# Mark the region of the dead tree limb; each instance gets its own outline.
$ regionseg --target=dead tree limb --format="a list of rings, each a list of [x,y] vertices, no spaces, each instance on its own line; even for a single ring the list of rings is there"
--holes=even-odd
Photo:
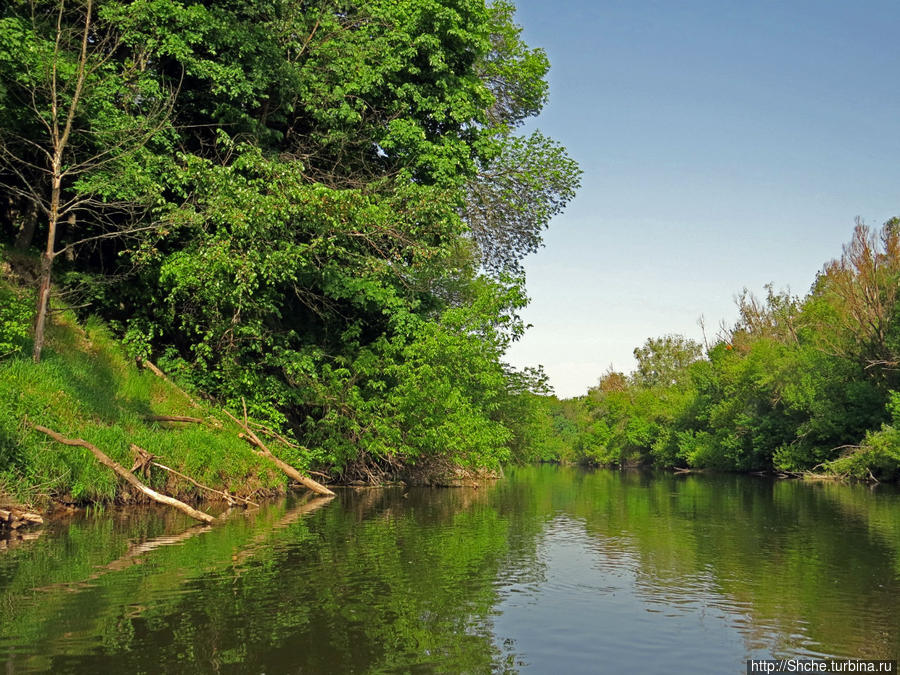
[[[49,436],[58,442],[70,446],[79,446],[88,449],[98,461],[114,471],[120,477],[136,489],[156,502],[168,505],[179,510],[193,518],[202,522],[209,523],[215,521],[214,517],[195,509],[177,499],[159,493],[140,482],[136,477],[121,465],[113,460],[92,444],[81,439],[68,439],[50,429],[34,423],[28,422],[31,427]]]
[[[286,438],[284,436],[265,426],[255,422],[250,422],[250,426],[251,426],[259,430],[263,433],[277,440],[283,444],[291,448],[300,449],[301,446],[292,442]]]
[[[156,461],[151,457],[149,464],[150,464],[190,482],[197,487],[202,489],[222,496],[230,505],[237,501],[250,505],[258,507],[258,504],[247,499],[231,494],[226,491],[221,491],[204,485],[190,477],[160,463]],[[131,444],[132,451],[139,454],[147,452],[135,444]]]
[[[248,425],[229,413],[228,410],[222,410],[234,421],[243,428],[246,434],[239,434],[239,437],[243,438],[260,449],[261,453],[287,475],[294,480],[300,483],[315,493],[330,496],[334,496],[334,492],[310,478],[302,474],[294,467],[286,463],[274,455],[252,430]]]

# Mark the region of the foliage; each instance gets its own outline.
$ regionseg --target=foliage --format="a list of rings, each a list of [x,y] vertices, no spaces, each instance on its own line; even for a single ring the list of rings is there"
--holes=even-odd
[[[516,432],[516,376],[502,362],[505,349],[525,329],[517,313],[526,303],[519,260],[540,246],[543,229],[574,195],[580,171],[561,146],[541,134],[516,135],[523,121],[539,112],[547,97],[547,55],[524,44],[510,3],[474,0],[238,1],[224,3],[100,0],[15,0],[0,16],[0,135],[9,151],[0,179],[15,198],[0,216],[3,236],[11,238],[30,200],[52,217],[31,222],[65,269],[58,278],[122,337],[131,356],[155,361],[181,383],[235,408],[245,400],[250,414],[304,443],[303,458],[351,479],[400,474],[409,465],[435,459],[471,466],[494,466],[508,457]],[[54,131],[56,109],[66,111],[58,122],[72,133],[62,145]],[[58,214],[51,204],[55,189],[37,187],[48,177],[59,189]],[[62,160],[43,168],[46,153]],[[12,45],[27,45],[23,59]]]
[[[468,186],[464,216],[477,248],[481,263],[492,272],[520,272],[520,260],[528,254],[537,251],[542,244],[542,230],[547,227],[552,217],[560,213],[575,194],[580,182],[580,171],[575,162],[567,157],[563,148],[537,131],[526,138],[504,137],[500,153],[485,164]]]
[[[23,348],[32,322],[32,305],[25,299],[24,294],[0,281],[0,359],[16,354]]]
[[[638,367],[631,376],[608,371],[586,396],[566,402],[547,400],[545,405],[572,421],[568,449],[549,452],[586,463],[615,465],[642,464],[744,471],[772,470],[798,472],[817,468],[861,478],[896,479],[900,474],[898,443],[897,354],[895,350],[900,320],[896,290],[900,273],[900,243],[897,220],[888,221],[878,234],[859,223],[841,258],[826,265],[808,294],[803,300],[767,286],[764,300],[744,291],[738,298],[739,321],[703,354],[699,345],[678,335],[652,339],[634,351]],[[530,453],[546,457],[537,447]]]

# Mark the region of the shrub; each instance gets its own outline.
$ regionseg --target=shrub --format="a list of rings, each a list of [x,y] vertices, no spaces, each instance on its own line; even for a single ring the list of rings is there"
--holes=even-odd
[[[4,285],[0,284],[0,359],[21,351],[25,345],[32,321],[33,313],[32,307],[23,294]]]

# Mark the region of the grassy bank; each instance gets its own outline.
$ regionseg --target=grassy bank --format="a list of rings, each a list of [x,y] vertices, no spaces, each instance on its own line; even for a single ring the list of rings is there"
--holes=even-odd
[[[63,446],[31,428],[25,420],[48,427],[67,437],[88,440],[125,467],[131,467],[134,459],[129,447],[132,442],[154,455],[158,462],[187,475],[204,485],[243,496],[274,494],[285,491],[288,479],[238,437],[239,428],[218,409],[201,403],[193,408],[187,395],[175,385],[137,367],[100,321],[90,319],[82,327],[71,314],[66,313],[54,317],[41,364],[31,363],[27,342],[22,341],[20,351],[0,359],[0,493],[6,500],[40,507],[54,501],[81,504],[91,502],[127,501],[136,498],[109,469],[99,464],[86,448]],[[159,468],[151,467],[149,476],[144,479],[151,487],[185,499],[207,498],[211,495]],[[148,421],[149,416],[184,415],[204,419],[202,425]],[[304,462],[298,451],[282,447],[276,451],[286,461],[302,468]]]

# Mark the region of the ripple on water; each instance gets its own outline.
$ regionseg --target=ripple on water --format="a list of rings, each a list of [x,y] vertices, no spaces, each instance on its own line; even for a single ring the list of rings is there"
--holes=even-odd
[[[298,500],[268,505],[198,532],[177,521],[160,522],[156,512],[124,521],[99,517],[41,537],[0,560],[0,666],[11,663],[15,672],[201,671],[266,672],[475,672],[529,670],[536,672],[743,672],[746,657],[832,656],[900,657],[899,502],[835,485],[824,489],[732,477],[648,478],[624,473],[538,468],[513,472],[508,480],[478,491],[347,492],[325,505]]]

